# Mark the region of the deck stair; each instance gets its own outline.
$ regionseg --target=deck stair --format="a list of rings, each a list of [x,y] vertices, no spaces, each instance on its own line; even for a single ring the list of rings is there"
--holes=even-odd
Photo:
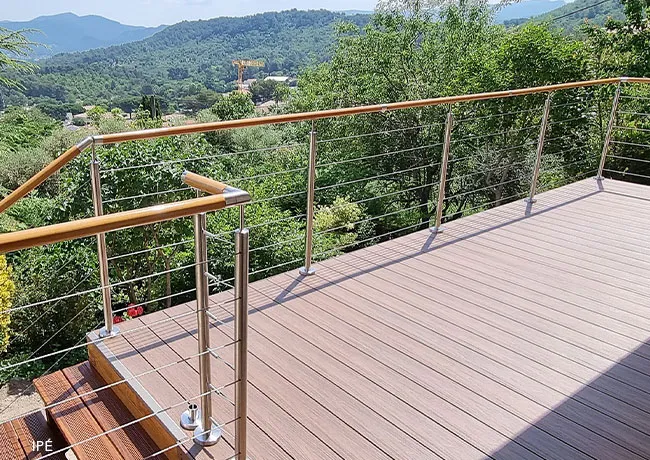
[[[106,386],[105,382],[87,361],[34,380],[35,386],[47,406],[72,398],[76,395],[85,395],[47,409],[47,416],[61,433],[64,440],[78,459],[99,460],[157,458],[166,458],[165,455],[151,456],[161,450],[142,427],[140,422],[131,424],[119,430],[111,430],[137,420],[110,387],[95,393],[88,392]],[[107,435],[97,436],[109,431]]]
[[[52,440],[51,448],[55,451],[64,448],[66,445],[59,433],[48,424],[45,417],[42,413],[37,412],[18,419],[6,422],[0,425],[0,460],[13,460],[22,458],[33,459],[37,459],[42,457],[47,454],[43,450],[43,446],[36,447],[36,442],[40,440]],[[65,460],[64,452],[48,457],[54,460]]]

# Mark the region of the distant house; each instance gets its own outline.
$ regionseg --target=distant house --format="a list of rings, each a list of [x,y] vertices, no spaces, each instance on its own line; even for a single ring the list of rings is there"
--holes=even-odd
[[[285,76],[267,76],[264,81],[274,81],[280,83],[284,83],[289,84],[291,77]]]

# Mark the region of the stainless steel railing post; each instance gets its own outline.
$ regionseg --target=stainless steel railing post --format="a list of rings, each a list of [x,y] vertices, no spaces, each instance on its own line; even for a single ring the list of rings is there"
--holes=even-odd
[[[304,276],[314,275],[315,269],[311,267],[313,246],[313,232],[314,210],[315,183],[317,152],[317,134],[315,126],[315,122],[312,122],[312,129],[310,133],[310,144],[309,161],[308,180],[306,221],[305,254],[305,265],[299,269],[299,273]]]
[[[209,319],[208,315],[209,293],[207,238],[206,230],[207,222],[205,213],[193,215],[195,249],[196,307],[197,314],[199,357],[200,400],[200,422],[194,430],[194,438],[196,443],[202,446],[208,446],[216,444],[221,437],[222,429],[212,422],[212,392],[211,381]]]
[[[617,86],[613,101],[612,109],[607,129],[599,166],[598,172],[596,178],[598,180],[604,180],[603,171],[605,166],[606,160],[610,145],[611,141],[612,133],[614,128],[616,117],[617,112],[621,94],[621,82]]]
[[[246,460],[247,446],[247,379],[248,325],[249,241],[249,230],[241,227],[235,234],[236,251],[235,272],[235,337],[236,345],[235,354],[236,376],[235,397],[235,416],[236,420],[235,431],[235,447],[236,451],[235,460]]]
[[[545,103],[536,152],[536,158],[532,181],[529,196],[525,201],[530,204],[537,202],[535,198],[538,183],[544,146],[545,138],[548,127],[548,122],[550,113],[551,103],[553,93],[551,91],[547,97]]]
[[[97,235],[97,246],[99,267],[100,281],[102,289],[102,294],[104,321],[105,325],[100,331],[100,337],[111,337],[119,334],[119,328],[113,324],[113,318],[112,301],[109,274],[107,248],[105,234],[101,233]],[[95,217],[103,216],[103,205],[101,189],[100,164],[96,156],[95,143],[93,139],[92,148],[92,156],[90,166],[90,170],[92,197]]]
[[[440,170],[441,172],[438,199],[436,210],[436,215],[435,226],[431,228],[431,231],[435,233],[441,233],[445,230],[442,226],[442,217],[445,197],[445,193],[447,178],[447,173],[450,149],[451,136],[453,127],[453,118],[452,107],[450,104],[446,121],[445,130],[442,160]]]

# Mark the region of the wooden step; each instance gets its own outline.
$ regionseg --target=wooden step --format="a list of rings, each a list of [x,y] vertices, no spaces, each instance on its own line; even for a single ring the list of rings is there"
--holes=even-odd
[[[0,459],[38,459],[48,454],[48,452],[54,452],[64,449],[66,445],[59,433],[51,429],[42,413],[38,412],[28,416],[3,423],[0,427]],[[65,460],[65,451],[47,457],[55,460]]]
[[[136,419],[110,388],[95,393],[91,391],[107,385],[93,369],[87,361],[80,364],[40,378],[34,381],[37,390],[47,405],[65,400],[76,395],[85,395],[48,409],[48,415],[56,425],[79,460],[141,459],[149,457],[160,450],[143,428],[140,422],[134,423],[121,429],[115,429]],[[98,436],[110,430],[114,430],[106,435]],[[163,454],[158,458],[166,458]]]

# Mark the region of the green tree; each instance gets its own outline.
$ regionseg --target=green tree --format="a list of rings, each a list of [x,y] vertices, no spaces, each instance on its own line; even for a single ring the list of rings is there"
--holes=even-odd
[[[162,113],[160,99],[154,95],[148,96],[142,96],[142,97],[139,109],[141,111],[148,111],[150,119],[154,120],[162,118]]]
[[[106,107],[99,105],[97,105],[87,111],[88,118],[94,123],[92,124],[98,125],[103,116],[107,113],[108,113],[108,109]]]
[[[211,110],[214,115],[220,120],[231,120],[247,118],[251,117],[254,113],[254,107],[255,107],[249,94],[240,92],[233,92],[226,95],[222,95],[212,107]]]
[[[8,71],[12,71],[22,73],[32,73],[36,68],[36,66],[21,59],[29,54],[29,53],[37,44],[29,40],[25,35],[28,30],[13,31],[0,27],[0,85],[16,88],[24,88],[22,84],[14,79],[2,75]]]
[[[252,99],[255,103],[262,103],[273,100],[273,101],[278,102],[285,100],[289,94],[289,86],[285,83],[272,80],[261,80],[253,83],[250,88]]]

